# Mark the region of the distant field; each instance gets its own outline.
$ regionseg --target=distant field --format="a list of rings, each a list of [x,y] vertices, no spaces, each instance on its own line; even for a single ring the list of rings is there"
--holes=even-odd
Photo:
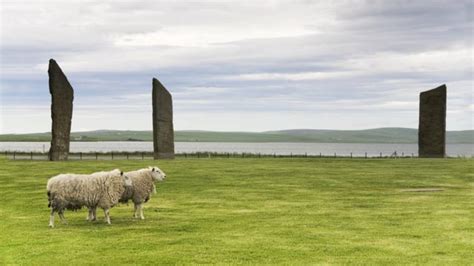
[[[10,161],[0,158],[0,192],[3,202],[0,206],[0,264],[50,265],[105,264],[111,265],[124,264],[288,264],[297,265],[320,264],[369,264],[373,265],[408,264],[469,265],[474,261],[474,213],[473,197],[474,181],[474,165],[472,160],[454,159],[279,159],[180,159],[169,161],[82,161],[56,162]],[[132,219],[132,206],[122,205],[111,209],[112,225],[106,225],[102,220],[103,214],[98,211],[99,221],[91,223],[85,221],[86,211],[66,212],[67,226],[59,223],[55,229],[48,228],[48,212],[45,186],[47,178],[59,173],[72,172],[83,173],[119,167],[123,170],[137,169],[149,165],[158,165],[168,174],[168,180],[158,185],[158,192],[145,206],[146,221]]]
[[[223,132],[201,131],[175,131],[175,141],[182,142],[285,142],[330,143],[417,143],[417,130],[406,128],[378,128],[380,129],[356,130],[289,130],[262,132]],[[99,131],[81,132],[72,133],[71,140],[74,141],[153,141],[151,131],[128,131],[100,130]],[[33,134],[14,134],[0,135],[0,141],[50,141],[50,133],[37,133]],[[464,131],[451,131],[447,132],[447,142],[452,144],[463,143],[474,144],[474,130],[468,130]]]

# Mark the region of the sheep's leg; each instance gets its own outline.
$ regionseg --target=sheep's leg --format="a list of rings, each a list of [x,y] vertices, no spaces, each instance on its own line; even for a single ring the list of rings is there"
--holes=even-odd
[[[88,215],[86,219],[88,221],[93,221],[93,208],[88,208]]]
[[[144,219],[143,208],[143,204],[141,204],[139,205],[140,213],[140,217],[143,221],[145,218]]]
[[[92,221],[96,221],[97,216],[96,213],[97,207],[93,207],[92,210]]]
[[[111,224],[109,212],[109,208],[105,208],[104,211],[105,219],[108,224]]]
[[[132,217],[137,218],[138,218],[138,208],[139,204],[135,203],[134,204],[134,216]]]
[[[61,221],[62,223],[67,224],[67,222],[64,216],[64,210],[60,210],[58,213]]]
[[[91,207],[93,208],[89,208],[88,211],[88,215],[86,220],[91,221],[95,221],[96,219],[96,207]]]
[[[53,208],[51,208],[50,219],[49,223],[49,227],[54,228],[54,212],[55,212]]]

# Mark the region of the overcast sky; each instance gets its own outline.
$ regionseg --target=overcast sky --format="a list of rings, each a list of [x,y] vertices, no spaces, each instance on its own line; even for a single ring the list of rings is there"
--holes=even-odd
[[[360,129],[382,127],[418,127],[418,93],[445,84],[448,88],[447,130],[473,129],[474,106],[473,101],[473,4],[472,0],[422,1],[136,1],[35,1],[1,0],[1,54],[0,133],[46,132],[51,130],[50,103],[47,69],[48,59],[53,58],[58,62],[75,90],[72,131],[105,129],[152,130],[151,89],[153,76],[158,78],[173,95],[175,130],[191,129],[229,131],[259,131],[298,128],[333,129]]]

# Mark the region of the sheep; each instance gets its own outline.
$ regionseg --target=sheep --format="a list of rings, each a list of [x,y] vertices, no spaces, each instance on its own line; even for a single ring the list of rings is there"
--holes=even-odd
[[[46,188],[48,197],[49,205],[51,209],[49,226],[54,228],[54,213],[58,212],[61,221],[65,223],[64,210],[77,210],[86,205],[89,209],[99,207],[104,210],[105,218],[107,223],[111,224],[109,213],[110,208],[117,204],[126,187],[132,186],[131,179],[118,169],[107,172],[98,172],[90,174],[62,174],[52,177],[48,180]],[[89,211],[89,217],[92,215]]]
[[[138,170],[124,173],[132,180],[132,186],[126,188],[119,202],[126,203],[129,201],[127,200],[132,200],[134,204],[134,218],[138,218],[138,212],[140,213],[140,217],[143,221],[144,217],[143,212],[143,203],[148,201],[150,198],[152,193],[156,193],[155,181],[162,181],[166,178],[166,174],[162,170],[157,167],[150,167]]]

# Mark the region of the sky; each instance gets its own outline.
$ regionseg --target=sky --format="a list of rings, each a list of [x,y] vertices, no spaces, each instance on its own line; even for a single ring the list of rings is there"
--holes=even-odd
[[[151,102],[152,78],[156,77],[173,94],[174,130],[259,131],[286,129],[362,129],[384,127],[418,127],[419,93],[446,83],[448,89],[447,130],[473,129],[474,102],[473,59],[474,4],[471,0],[422,1],[343,1],[145,1],[53,1],[33,1],[1,0],[0,7],[0,133],[47,132],[51,130],[51,119],[47,69],[49,58],[55,58],[75,90],[72,131],[107,129],[152,130]]]

